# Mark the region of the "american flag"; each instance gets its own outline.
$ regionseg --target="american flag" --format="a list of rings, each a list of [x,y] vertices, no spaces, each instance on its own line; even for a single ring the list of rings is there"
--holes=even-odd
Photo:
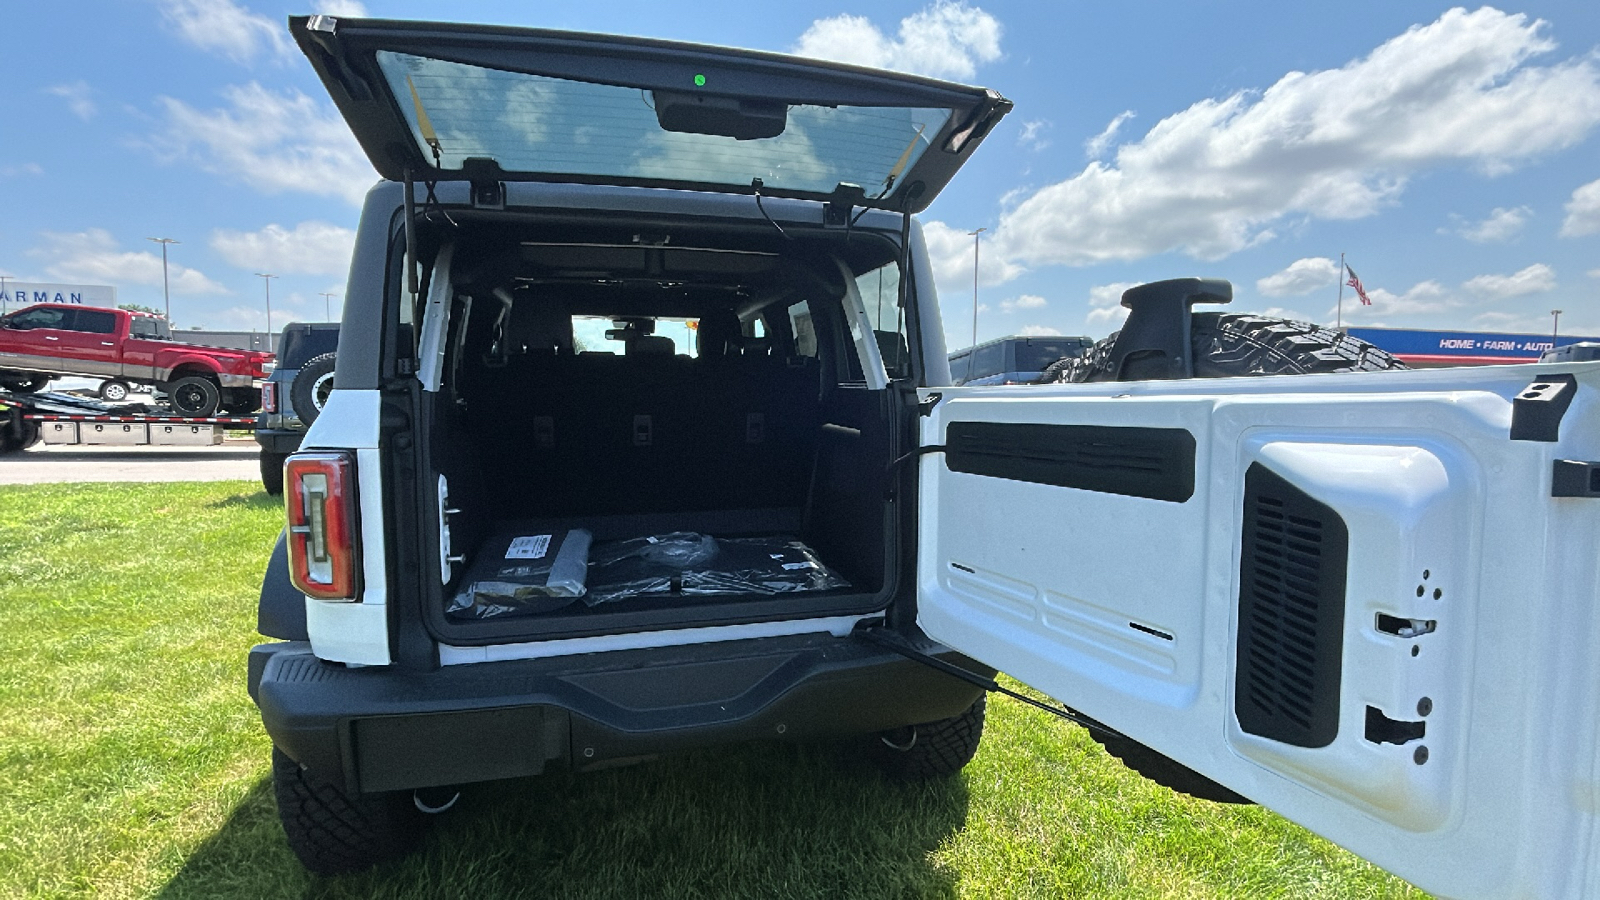
[[[1354,271],[1346,263],[1345,267],[1349,277],[1346,284],[1354,289],[1363,305],[1371,305],[1371,301],[1364,289],[1363,285]]]

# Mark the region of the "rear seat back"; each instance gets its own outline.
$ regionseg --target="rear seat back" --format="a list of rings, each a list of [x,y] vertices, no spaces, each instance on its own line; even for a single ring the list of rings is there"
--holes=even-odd
[[[469,424],[504,515],[567,515],[795,506],[803,505],[818,428],[818,368],[815,361],[742,354],[709,355],[698,359],[672,355],[569,354],[558,352],[512,355],[501,368],[464,373],[462,388]]]

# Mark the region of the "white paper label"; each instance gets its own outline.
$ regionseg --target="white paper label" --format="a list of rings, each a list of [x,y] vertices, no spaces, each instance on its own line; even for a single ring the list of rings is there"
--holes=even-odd
[[[545,556],[554,535],[545,534],[541,535],[516,537],[510,544],[506,553],[505,559],[539,559]]]

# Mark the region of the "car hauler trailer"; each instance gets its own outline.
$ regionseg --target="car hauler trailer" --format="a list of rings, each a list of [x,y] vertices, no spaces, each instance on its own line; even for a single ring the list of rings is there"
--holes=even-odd
[[[251,430],[256,426],[254,415],[197,417],[177,415],[141,404],[109,405],[59,393],[24,395],[0,392],[0,454],[21,450],[39,441],[49,444],[116,445],[214,445],[222,442],[226,430]]]

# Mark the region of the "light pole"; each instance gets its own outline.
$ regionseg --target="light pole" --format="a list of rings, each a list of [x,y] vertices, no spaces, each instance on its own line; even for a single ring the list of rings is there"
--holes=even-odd
[[[1552,343],[1558,338],[1559,332],[1559,317],[1564,310],[1558,309],[1552,309],[1551,313],[1553,317]]]
[[[159,238],[147,238],[147,240],[160,244],[162,249],[163,277],[163,282],[165,313],[168,329],[172,328],[172,322],[170,314],[170,296],[168,276],[168,245],[181,242],[165,237]]]
[[[9,276],[0,275],[0,315],[4,314],[8,311],[7,306],[7,294],[5,288],[5,282],[8,280]]]
[[[974,239],[973,319],[971,349],[968,354],[969,363],[967,381],[972,378],[975,362],[975,350],[977,343],[978,313],[979,253],[981,234],[988,230],[982,227],[969,233]]]
[[[264,279],[267,319],[267,330],[268,352],[274,352],[273,341],[273,333],[271,319],[270,292],[270,280],[279,276],[266,273],[254,273],[258,276]]]
[[[319,294],[325,298],[325,320],[331,321],[331,297],[335,294],[331,292],[323,292]]]

